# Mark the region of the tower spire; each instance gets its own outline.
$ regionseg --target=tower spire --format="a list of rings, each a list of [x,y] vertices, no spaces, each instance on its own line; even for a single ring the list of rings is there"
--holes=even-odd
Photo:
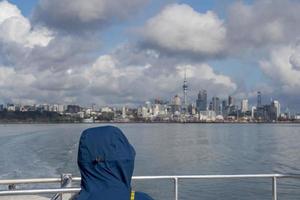
[[[183,109],[185,113],[187,110],[187,94],[188,86],[187,81],[186,70],[186,66],[184,69],[184,80],[182,88],[183,88]]]

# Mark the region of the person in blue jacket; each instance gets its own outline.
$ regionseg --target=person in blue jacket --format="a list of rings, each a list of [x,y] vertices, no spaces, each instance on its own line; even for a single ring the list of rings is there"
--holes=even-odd
[[[81,191],[75,199],[78,200],[153,200],[151,197],[144,193],[131,191],[131,180],[134,168],[135,151],[134,149],[120,129],[112,126],[105,126],[103,127],[90,128],[82,132],[79,144],[78,157],[78,164],[80,171],[82,180],[81,181]]]

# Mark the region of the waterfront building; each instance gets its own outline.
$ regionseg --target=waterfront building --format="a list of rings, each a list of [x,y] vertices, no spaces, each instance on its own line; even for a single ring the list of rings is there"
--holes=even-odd
[[[251,111],[251,117],[253,120],[255,116],[254,115],[256,111],[256,107],[254,106],[252,106]]]
[[[81,111],[81,110],[80,106],[76,105],[68,105],[67,108],[67,113],[77,113]]]
[[[79,118],[84,119],[84,115],[85,116],[84,112],[80,111],[78,112],[76,112],[75,116],[76,114]]]
[[[233,116],[237,117],[238,113],[238,106],[234,105],[230,105],[232,106],[228,106],[228,116]]]
[[[222,114],[223,116],[227,116],[228,114],[229,108],[228,110],[229,107],[226,100],[223,100],[221,106],[222,104],[222,110],[221,108]]]
[[[215,121],[216,119],[216,115],[215,111],[209,110],[205,111],[200,111],[199,114],[199,120],[204,122],[208,122]]]
[[[210,104],[211,109],[209,110],[215,111],[215,112],[218,116],[220,113],[220,99],[217,97],[212,97],[211,106]]]
[[[105,113],[112,112],[113,112],[112,108],[108,107],[103,107],[102,109],[101,107],[101,112],[107,112]]]
[[[16,110],[16,106],[13,104],[7,104],[7,111],[11,112],[15,112]]]
[[[84,117],[87,118],[91,117],[92,113],[92,108],[86,108],[84,111]]]
[[[65,106],[61,104],[58,104],[57,107],[57,112],[62,113],[65,111]]]
[[[228,106],[233,106],[234,104],[234,98],[231,96],[229,96],[228,99]]]
[[[273,103],[269,104],[271,105],[266,105],[264,106],[265,110],[265,116],[264,121],[268,121],[272,122],[277,120],[277,116],[276,109]]]
[[[127,116],[126,111],[126,107],[124,105],[122,108],[122,117],[124,120]]]
[[[281,107],[279,101],[275,100],[272,102],[273,107],[274,106],[276,113],[277,120],[279,118],[281,111]]]
[[[196,113],[196,108],[194,104],[190,104],[188,107],[188,113],[191,115],[195,115]]]
[[[268,122],[272,122],[277,120],[277,115],[275,106],[271,103],[272,104],[261,106],[262,107],[257,107],[256,111],[254,117],[255,115],[255,118],[259,121]]]
[[[196,108],[198,112],[202,111],[206,111],[207,109],[207,91],[205,90],[200,90],[198,94],[198,97],[196,101]]]
[[[1,113],[4,109],[4,105],[2,104],[0,104],[0,111]]]
[[[248,111],[249,110],[248,106],[249,108],[248,103],[248,99],[243,99],[241,103],[241,112],[244,113]]]
[[[138,108],[137,113],[138,117],[145,119],[158,120],[162,117],[166,117],[166,116],[168,113],[167,108],[168,110],[168,106],[166,105],[162,105],[157,101],[155,101],[155,104],[151,104],[150,100],[149,102],[148,100],[146,103],[145,101],[145,106],[142,106]],[[178,103],[178,102],[177,98],[175,101],[177,101],[174,103]]]
[[[221,115],[217,115],[215,119],[216,121],[220,122],[224,121],[224,117]]]
[[[152,113],[154,117],[155,115],[155,117],[159,115],[160,111],[160,105],[158,104],[154,104],[152,108]]]
[[[296,114],[293,116],[293,120],[298,121],[300,121],[300,114]]]
[[[180,95],[175,95],[172,100],[171,107],[171,111],[173,114],[177,112],[178,113],[182,112],[181,111],[181,100],[179,96]]]
[[[262,96],[260,91],[258,91],[257,94],[257,108],[261,108],[262,106]]]
[[[40,111],[52,111],[50,109],[50,105],[48,104],[41,104],[43,105],[39,105],[38,108]]]
[[[145,118],[149,117],[148,110],[146,107],[142,106],[138,108],[138,117]]]
[[[52,112],[59,112],[58,109],[58,105],[56,104],[51,105],[49,106],[49,110]]]
[[[159,112],[159,115],[162,116],[166,117],[169,113],[170,107],[166,104],[162,105],[161,104],[161,108]]]

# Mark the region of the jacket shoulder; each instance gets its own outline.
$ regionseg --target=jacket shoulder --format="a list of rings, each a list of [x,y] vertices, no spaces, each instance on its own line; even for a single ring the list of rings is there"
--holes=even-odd
[[[151,198],[148,194],[140,192],[135,192],[135,200],[153,200],[153,198]]]

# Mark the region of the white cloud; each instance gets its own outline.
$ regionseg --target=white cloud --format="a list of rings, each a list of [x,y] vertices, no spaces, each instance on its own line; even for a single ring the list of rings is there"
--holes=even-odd
[[[253,48],[264,48],[281,44],[285,44],[295,40],[298,36],[300,32],[300,29],[298,25],[300,20],[300,12],[299,14],[300,5],[298,1],[294,1],[288,0],[284,1],[280,0],[261,0],[257,1],[254,1],[253,4],[246,4],[241,1],[233,4],[230,8],[228,14],[227,25],[229,45],[229,48],[234,48],[245,50],[250,47]]]
[[[281,88],[284,92],[293,93],[294,95],[298,95],[298,93],[300,85],[300,71],[295,64],[296,61],[291,62],[291,58],[296,57],[298,57],[300,52],[298,51],[298,47],[297,47],[290,45],[288,46],[283,46],[279,48],[272,51],[271,50],[270,56],[268,60],[263,60],[260,62],[260,66],[264,73],[273,80],[273,83]]]
[[[180,65],[175,66],[174,70],[169,71],[155,70],[161,67],[161,66],[144,63],[144,65],[136,66],[125,65],[113,55],[105,55],[99,57],[91,67],[86,69],[84,76],[89,82],[88,90],[94,95],[106,99],[106,102],[115,101],[125,102],[133,96],[133,101],[137,101],[139,102],[159,96],[166,99],[172,98],[171,97],[176,94],[181,94],[181,86],[183,79],[183,73],[184,69],[187,69],[188,75],[188,80],[190,88],[190,96],[194,99],[195,94],[199,89],[204,88],[215,94],[219,94],[225,96],[230,93],[232,93],[237,89],[237,85],[227,76],[221,74],[217,74],[208,64]],[[115,95],[114,99],[111,99],[111,95]],[[165,64],[163,61],[161,65]]]
[[[43,28],[36,27],[32,27],[30,21],[22,15],[19,9],[14,5],[6,1],[1,1],[0,4],[0,41],[5,43],[9,42],[13,42],[24,45],[26,47],[32,47],[37,45],[42,46],[46,46],[52,38],[50,33],[47,29]]]
[[[10,67],[0,66],[0,95],[2,100],[6,100],[10,101],[15,100],[21,100],[18,102],[24,102],[27,100],[26,95],[33,95],[28,91],[31,91],[31,87],[35,80],[35,78],[32,74],[28,73],[20,72],[16,71],[15,69]],[[35,97],[30,97],[33,98]]]
[[[4,22],[7,18],[9,18],[17,16],[21,16],[21,12],[18,8],[18,7],[12,4],[11,4],[5,0],[3,1],[1,1],[0,4],[1,11],[0,14],[0,24]]]
[[[293,53],[290,57],[290,62],[293,68],[293,69],[298,70],[300,70],[300,44],[299,42],[292,48],[294,48]]]
[[[35,78],[33,75],[24,73],[17,73],[15,69],[13,68],[0,66],[0,87],[13,88],[11,89],[21,86],[28,86],[28,87],[34,82]]]
[[[173,4],[167,6],[157,15],[147,21],[144,27],[139,30],[140,33],[146,44],[153,47],[169,53],[179,53],[197,55],[201,57],[204,56],[212,56],[220,54],[223,50],[226,37],[226,29],[222,20],[220,20],[216,14],[211,11],[204,13],[199,13],[189,6],[185,4]]]
[[[181,80],[182,80],[184,75],[184,71],[186,68],[187,72],[187,78],[190,79],[192,86],[193,91],[197,91],[202,88],[206,89],[210,89],[208,90],[215,95],[227,96],[227,95],[235,92],[237,88],[237,86],[235,82],[229,77],[221,74],[217,74],[213,69],[212,67],[207,64],[195,64],[193,65],[180,65],[176,67],[178,75],[180,75],[181,76],[176,79]]]

